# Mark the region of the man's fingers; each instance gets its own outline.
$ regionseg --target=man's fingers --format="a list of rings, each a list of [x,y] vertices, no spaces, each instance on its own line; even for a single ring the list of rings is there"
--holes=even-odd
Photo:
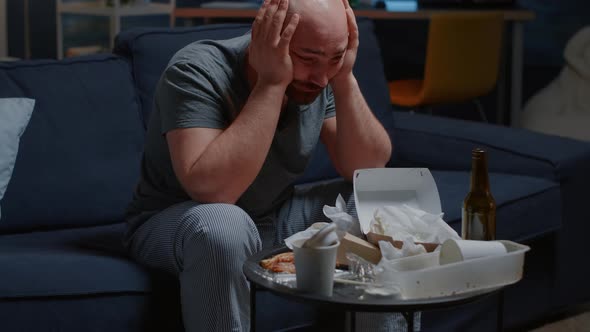
[[[252,26],[252,36],[253,38],[257,37],[261,28],[264,16],[270,0],[265,0],[258,11]]]
[[[280,2],[280,0],[270,0],[270,2],[266,10],[264,17],[263,27],[265,36],[268,36],[270,31],[273,19],[278,8],[278,6]]]
[[[289,44],[298,24],[299,20],[299,15],[297,14],[293,14],[290,19],[289,23],[288,24],[283,31],[278,45],[279,49],[285,49],[288,53]]]
[[[358,27],[356,23],[356,19],[354,14],[354,10],[351,7],[348,0],[342,0],[347,18],[348,30],[349,34],[348,43],[348,49],[354,49],[358,47],[359,41]]]
[[[346,9],[351,8],[348,0],[342,0],[343,4],[345,8]]]
[[[348,49],[357,48],[359,44],[359,37],[358,28],[354,14],[353,10],[350,8],[346,10],[348,27],[349,32],[348,45]]]
[[[279,0],[279,5],[277,10],[272,20],[272,24],[270,33],[275,42],[280,37],[284,22],[287,13],[289,1],[287,0]]]

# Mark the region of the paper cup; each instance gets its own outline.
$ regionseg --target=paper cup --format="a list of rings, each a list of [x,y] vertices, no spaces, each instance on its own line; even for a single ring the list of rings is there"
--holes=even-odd
[[[296,273],[296,279],[297,289],[305,293],[309,293],[326,296],[331,296],[333,291],[333,285],[334,273],[336,262],[336,258],[339,242],[330,246],[311,248],[302,248],[301,246],[306,239],[295,240],[293,245]]]
[[[495,241],[456,240],[449,239],[442,244],[440,252],[440,265],[448,264],[481,257],[506,254],[507,252],[506,247],[501,242]]]

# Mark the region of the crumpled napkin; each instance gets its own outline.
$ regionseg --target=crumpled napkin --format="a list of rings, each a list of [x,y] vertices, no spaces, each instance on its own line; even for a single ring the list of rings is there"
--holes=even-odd
[[[455,230],[450,227],[442,218],[443,214],[435,215],[404,204],[400,206],[384,206],[375,210],[373,219],[370,224],[370,231],[380,234],[392,237],[394,240],[406,242],[407,241],[427,243],[441,243],[448,239],[461,239]]]
[[[409,237],[403,240],[403,245],[401,249],[396,248],[394,245],[387,241],[379,241],[379,246],[382,256],[382,258],[379,264],[399,258],[418,255],[423,254],[427,252],[424,246],[417,244]]]
[[[311,225],[310,227],[303,231],[298,232],[292,235],[284,240],[286,245],[289,249],[293,249],[293,243],[300,239],[308,239],[312,237],[314,235],[322,228],[328,224],[328,223],[323,222],[319,222]]]
[[[332,222],[336,224],[336,234],[338,235],[338,239],[341,240],[355,222],[358,226],[358,221],[353,217],[346,213],[346,204],[342,196],[339,194],[336,200],[334,208],[324,204],[323,211],[324,215],[329,218]],[[285,243],[288,248],[293,249],[293,244],[296,240],[303,239],[308,239],[317,233],[321,229],[329,223],[319,222],[313,224],[305,230],[294,234],[291,236],[285,239]]]
[[[337,232],[341,240],[344,235],[348,232],[353,235],[357,235],[357,236],[361,234],[359,221],[354,217],[350,215],[346,212],[346,204],[342,196],[339,194],[336,200],[334,208],[324,204],[323,211],[324,215],[337,224],[338,229]]]

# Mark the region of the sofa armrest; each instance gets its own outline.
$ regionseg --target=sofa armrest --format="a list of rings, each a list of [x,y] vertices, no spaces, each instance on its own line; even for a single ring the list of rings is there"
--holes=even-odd
[[[475,147],[482,147],[489,152],[489,171],[540,177],[561,183],[582,170],[590,169],[590,143],[537,133],[523,129],[511,128],[488,124],[403,112],[394,112],[395,123],[394,150],[392,165],[397,166],[419,165],[436,169],[467,170],[471,168],[471,150]]]

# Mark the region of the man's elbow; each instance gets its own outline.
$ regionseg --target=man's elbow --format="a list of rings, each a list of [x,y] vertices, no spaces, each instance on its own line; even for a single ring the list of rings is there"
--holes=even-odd
[[[373,158],[369,158],[361,160],[357,160],[357,162],[353,163],[342,163],[342,165],[334,165],[337,171],[343,178],[347,180],[352,181],[354,173],[357,169],[374,168],[382,168],[386,167],[389,163],[391,159],[392,153],[392,147],[391,145],[381,151],[375,153]],[[351,165],[348,167],[344,166],[346,165]]]
[[[393,143],[389,143],[384,149],[383,156],[384,156],[382,162],[383,166],[380,167],[384,167],[389,163],[393,156],[394,151],[394,147]]]
[[[378,148],[373,151],[373,158],[367,164],[366,168],[382,168],[387,166],[391,159],[393,151],[393,144],[384,144]]]
[[[197,176],[186,172],[180,176],[176,175],[178,180],[186,194],[194,201],[203,204],[218,203],[235,204],[238,200],[242,193],[237,191],[233,188],[229,187],[227,184],[222,182],[218,179],[214,179],[209,176]]]

